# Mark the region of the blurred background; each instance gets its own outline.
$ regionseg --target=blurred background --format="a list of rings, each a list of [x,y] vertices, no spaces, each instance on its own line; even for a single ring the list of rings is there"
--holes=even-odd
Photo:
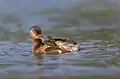
[[[0,79],[42,79],[40,78],[47,79],[56,79],[54,78],[61,79],[120,79],[120,0],[0,0]],[[80,44],[81,51],[77,52],[72,52],[66,55],[62,54],[63,55],[47,55],[43,57],[38,58],[34,57],[31,50],[32,46],[32,42],[29,35],[28,30],[31,26],[37,24],[41,26],[45,39],[47,35],[51,35],[53,37],[59,37],[68,38],[72,39],[76,41]]]
[[[19,41],[23,42],[24,41],[28,41],[29,37],[28,34],[28,30],[32,25],[39,24],[43,29],[44,35],[51,35],[58,36],[67,37],[75,39],[79,39],[81,35],[81,37],[87,36],[95,38],[94,34],[95,35],[97,36],[95,33],[93,34],[88,35],[88,34],[97,30],[100,30],[96,32],[103,31],[97,34],[110,36],[112,35],[117,39],[119,39],[119,34],[120,34],[118,30],[120,27],[120,15],[119,17],[120,11],[120,1],[118,0],[0,0],[0,40],[4,40]],[[105,34],[103,34],[105,30],[106,31]],[[63,31],[62,32],[62,33],[59,32]],[[68,31],[67,33],[65,32]]]

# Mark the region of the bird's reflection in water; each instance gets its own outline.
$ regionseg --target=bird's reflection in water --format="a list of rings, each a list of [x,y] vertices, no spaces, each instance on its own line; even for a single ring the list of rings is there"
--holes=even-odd
[[[55,55],[51,54],[44,55],[46,54],[42,55],[35,55],[33,56],[34,60],[32,63],[35,64],[33,65],[38,67],[36,70],[32,71],[32,75],[35,74],[33,75],[40,76],[45,75],[49,75],[53,73],[54,75],[55,72],[53,71],[57,69],[61,66],[59,65],[63,65],[60,63],[61,59],[59,54],[53,54]]]

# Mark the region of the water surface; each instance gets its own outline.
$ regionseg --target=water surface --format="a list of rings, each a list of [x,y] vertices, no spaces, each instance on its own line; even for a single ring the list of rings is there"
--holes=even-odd
[[[81,51],[79,52],[72,52],[68,54],[48,55],[43,56],[39,57],[40,58],[34,56],[31,51],[32,44],[26,42],[14,43],[10,41],[0,41],[0,79],[25,79],[39,79],[43,78],[47,79],[51,78],[52,79],[58,78],[63,79],[70,78],[74,79],[75,78],[83,78],[87,79],[92,78],[90,79],[98,78],[107,79],[105,78],[111,79],[116,78],[120,78],[119,73],[120,75],[120,46],[119,35],[117,30],[104,30],[103,28],[103,30],[80,32],[79,31],[76,33],[71,33],[71,34],[73,39],[77,40],[80,45],[81,49]],[[61,36],[65,37],[66,36],[61,34]],[[47,35],[47,32],[43,34]],[[51,35],[55,35],[53,32]],[[56,35],[60,36],[59,33]],[[71,36],[67,36],[70,37],[71,37]]]

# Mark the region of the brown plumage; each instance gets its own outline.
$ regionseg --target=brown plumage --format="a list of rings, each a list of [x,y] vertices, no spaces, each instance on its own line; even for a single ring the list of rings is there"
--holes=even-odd
[[[80,49],[80,47],[75,41],[67,39],[55,38],[54,39],[50,36],[47,37],[48,39],[44,41],[43,40],[41,28],[37,25],[33,25],[35,26],[32,26],[29,30],[30,35],[33,41],[32,52],[35,54],[52,53],[66,53],[74,51],[79,51]]]

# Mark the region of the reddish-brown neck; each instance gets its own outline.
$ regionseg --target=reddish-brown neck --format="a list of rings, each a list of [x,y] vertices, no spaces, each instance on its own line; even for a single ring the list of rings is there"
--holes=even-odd
[[[42,45],[42,40],[40,39],[33,39],[33,41],[32,52],[35,53],[38,48]]]

